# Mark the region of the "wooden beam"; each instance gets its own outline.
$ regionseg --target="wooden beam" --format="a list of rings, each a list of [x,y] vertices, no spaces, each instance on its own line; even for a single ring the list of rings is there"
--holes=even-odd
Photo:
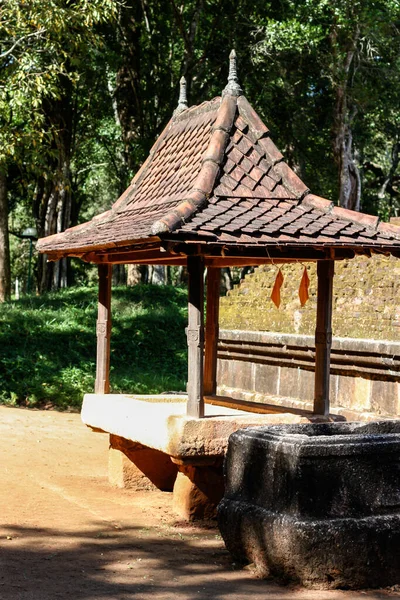
[[[302,259],[295,260],[293,259],[271,259],[267,257],[262,258],[256,257],[245,258],[235,257],[213,257],[205,256],[205,266],[208,267],[218,268],[231,267],[252,267],[269,264],[286,264],[296,262],[302,263],[306,261]],[[318,259],[310,259],[306,262],[316,262]]]
[[[323,415],[328,415],[330,410],[329,401],[330,365],[330,355],[332,340],[332,330],[331,326],[332,316],[333,283],[334,269],[334,261],[318,261],[317,268],[318,287],[317,292],[317,312],[315,338],[316,353],[315,354],[315,383],[314,406],[314,414]]]
[[[206,395],[205,400],[206,404],[209,404],[224,407],[232,408],[236,410],[260,414],[274,414],[291,413],[306,416],[310,416],[311,412],[306,410],[283,406],[271,405],[264,403],[245,400],[235,399],[231,397],[214,395],[212,396]]]
[[[90,261],[99,264],[105,263],[116,264],[160,265],[181,266],[186,264],[186,256],[181,256],[165,257],[161,254],[156,257],[147,259],[139,258],[139,259],[134,256],[120,256],[108,255],[101,259],[102,260],[97,259]]]
[[[111,292],[112,270],[112,265],[105,264],[98,266],[99,281],[98,302],[97,337],[97,352],[96,371],[95,394],[109,394],[110,343],[111,327]]]
[[[188,294],[188,325],[187,332],[188,354],[188,384],[187,389],[188,395],[187,412],[188,416],[199,418],[204,417],[203,374],[204,330],[204,258],[201,256],[192,256],[188,258],[189,289]]]
[[[90,262],[117,264],[125,264],[129,263],[138,264],[157,264],[166,263],[175,264],[180,261],[184,260],[186,265],[186,256],[182,256],[168,252],[162,251],[158,248],[150,248],[152,249],[127,250],[123,250],[116,249],[112,251],[105,251],[101,253],[92,252],[82,256],[83,260]]]
[[[261,242],[257,244],[233,243],[226,241],[225,243],[219,242],[199,243],[194,240],[179,241],[163,240],[163,247],[169,252],[174,252],[178,254],[193,255],[203,255],[208,259],[225,259],[228,261],[238,259],[246,259],[248,266],[252,264],[253,259],[260,259],[266,262],[281,260],[286,262],[293,261],[303,261],[326,260],[349,258],[353,258],[355,254],[354,248],[342,247],[333,247],[326,245],[304,244],[295,246],[290,243],[285,243],[270,245]],[[217,264],[213,266],[221,266]]]
[[[204,394],[211,395],[216,395],[217,379],[217,351],[219,332],[219,311],[220,289],[221,271],[219,268],[209,267],[207,270],[207,291],[206,314],[205,343],[204,370]]]

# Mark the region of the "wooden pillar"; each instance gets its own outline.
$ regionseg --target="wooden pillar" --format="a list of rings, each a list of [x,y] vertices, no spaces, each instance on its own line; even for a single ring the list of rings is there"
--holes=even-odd
[[[204,330],[204,257],[200,256],[188,256],[187,263],[189,278],[189,288],[188,321],[187,335],[188,351],[188,384],[187,389],[188,395],[187,412],[188,416],[199,418],[204,417],[203,374]]]
[[[109,393],[109,378],[110,356],[111,315],[111,292],[112,270],[112,265],[108,264],[102,264],[98,266],[99,281],[98,302],[97,337],[97,352],[96,371],[95,394],[105,394]]]
[[[204,370],[204,395],[215,395],[217,386],[217,351],[219,331],[219,310],[220,290],[221,268],[208,267],[207,272],[207,291],[206,314],[205,343]]]
[[[330,365],[330,355],[332,339],[332,331],[331,327],[332,315],[333,282],[334,270],[334,261],[331,260],[317,262],[317,277],[318,281],[317,298],[317,313],[315,337],[316,354],[315,355],[315,383],[314,406],[314,414],[323,415],[328,415],[330,410],[329,401]]]

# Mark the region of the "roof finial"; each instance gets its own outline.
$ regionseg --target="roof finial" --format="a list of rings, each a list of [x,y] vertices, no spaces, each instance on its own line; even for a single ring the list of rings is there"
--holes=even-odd
[[[187,97],[187,85],[186,80],[184,76],[182,76],[180,80],[180,93],[178,102],[178,106],[174,112],[174,116],[179,114],[183,111],[188,108]]]
[[[236,53],[233,48],[229,56],[229,62],[230,60],[229,69],[228,83],[223,91],[222,95],[231,94],[229,95],[238,96],[242,95],[243,91],[239,83],[237,75]]]

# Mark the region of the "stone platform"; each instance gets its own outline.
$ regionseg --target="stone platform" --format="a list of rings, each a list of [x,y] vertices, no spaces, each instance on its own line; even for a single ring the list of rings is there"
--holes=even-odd
[[[174,491],[174,508],[183,519],[208,518],[215,515],[216,507],[223,494],[222,462],[227,448],[229,436],[234,432],[245,427],[285,423],[301,423],[317,419],[310,414],[295,414],[288,412],[279,412],[276,407],[271,407],[271,413],[259,414],[213,404],[205,404],[205,418],[197,419],[186,416],[187,397],[183,395],[156,395],[152,396],[103,394],[87,394],[84,398],[81,416],[84,423],[96,431],[110,434],[110,455],[109,468],[110,482],[117,486],[141,489],[154,485],[160,489]]]
[[[400,583],[400,421],[382,421],[373,423],[335,423],[275,426],[237,431],[230,439],[226,462],[226,492],[219,508],[219,526],[228,549],[237,561],[255,563],[260,575],[296,581],[306,586],[320,588],[356,588],[386,586]]]

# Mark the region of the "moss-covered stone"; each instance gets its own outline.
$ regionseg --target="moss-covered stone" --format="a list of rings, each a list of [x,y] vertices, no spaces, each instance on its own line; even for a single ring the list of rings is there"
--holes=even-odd
[[[360,256],[352,260],[336,262],[335,267],[334,290],[333,333],[335,337],[348,337],[382,339],[400,341],[400,305],[398,301],[400,284],[400,261],[392,257],[375,256],[371,258]],[[259,267],[254,273],[249,275],[225,297],[221,299],[221,327],[228,329],[258,330],[313,335],[315,327],[316,303],[316,264],[308,264],[307,269],[310,280],[310,298],[305,307],[301,308],[298,294],[298,290],[304,268],[303,264],[290,264],[280,267],[285,279],[281,291],[281,307],[277,309],[270,298],[278,267],[270,265]]]

